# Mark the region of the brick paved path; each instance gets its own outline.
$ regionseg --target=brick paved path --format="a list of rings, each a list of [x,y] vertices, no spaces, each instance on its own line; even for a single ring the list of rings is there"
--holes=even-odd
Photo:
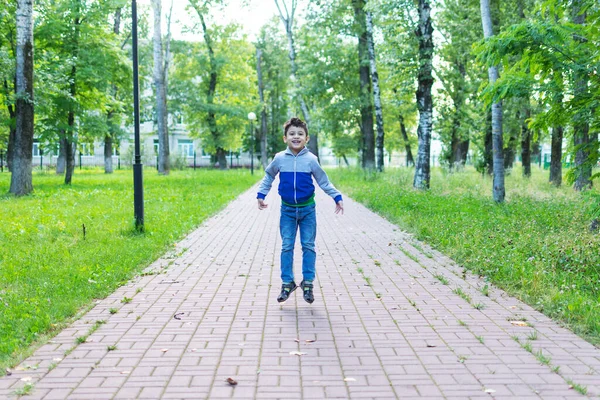
[[[521,302],[490,286],[487,298],[482,292],[485,283],[467,274],[441,254],[416,241],[359,204],[347,199],[345,216],[334,215],[334,203],[319,191],[317,198],[319,232],[317,237],[318,271],[314,304],[306,304],[298,290],[283,306],[275,301],[280,288],[279,269],[278,200],[274,192],[269,196],[270,208],[262,212],[256,209],[253,190],[248,191],[178,244],[171,253],[153,263],[144,275],[97,304],[91,311],[40,349],[9,376],[0,378],[0,398],[11,398],[28,385],[33,385],[28,398],[55,399],[192,399],[199,398],[274,399],[318,399],[322,398],[365,399],[488,399],[492,398],[537,399],[585,398],[576,389],[587,388],[587,397],[600,397],[600,351]],[[300,253],[296,253],[296,272],[300,281]],[[239,384],[232,388],[225,379],[234,378]],[[89,335],[84,343],[77,344],[77,338]]]

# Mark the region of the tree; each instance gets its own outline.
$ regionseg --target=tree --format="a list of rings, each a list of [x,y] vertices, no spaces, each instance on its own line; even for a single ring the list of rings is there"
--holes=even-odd
[[[243,36],[238,25],[232,24],[225,26],[214,24],[210,27],[206,23],[210,16],[203,15],[212,54],[205,42],[173,42],[174,65],[171,83],[171,104],[183,113],[190,135],[201,139],[203,151],[211,155],[213,162],[219,162],[220,168],[227,168],[227,151],[236,151],[242,147],[242,136],[248,125],[247,115],[249,110],[257,109],[258,105],[256,88],[255,49]]]
[[[16,2],[11,1],[4,3],[0,9],[0,80],[2,81],[0,91],[0,98],[6,108],[0,111],[0,127],[4,127],[8,131],[0,130],[0,145],[2,150],[6,156],[5,158],[9,170],[11,169],[12,163],[12,157],[16,132],[16,113],[14,101],[16,88],[15,72],[16,56]]]
[[[383,115],[379,82],[379,77],[376,64],[375,48],[373,38],[373,29],[372,14],[368,11],[366,14],[367,30],[367,37],[370,66],[370,70],[372,78],[373,88],[373,95],[375,108],[377,132],[376,139],[376,164],[378,171],[382,172],[384,168],[384,136],[385,138]]]
[[[278,0],[274,0],[276,5],[282,22],[285,28],[288,41],[289,56],[291,69],[291,79],[296,85],[296,92],[295,94],[299,102],[304,119],[310,129],[312,124],[309,109],[305,100],[304,94],[302,93],[303,89],[302,85],[297,74],[298,69],[296,63],[296,51],[293,32],[294,18],[297,7],[297,0],[292,0],[289,8],[284,0],[281,0],[283,7],[281,7]],[[318,144],[318,133],[313,132],[307,146],[312,153],[319,157]]]
[[[419,144],[413,186],[418,189],[428,189],[430,185],[430,153],[431,137],[433,114],[433,103],[431,91],[433,84],[432,67],[433,51],[434,47],[433,40],[433,31],[431,15],[431,6],[429,0],[419,0],[418,6],[419,16],[419,22],[418,27],[415,33],[419,40],[419,59],[418,88],[416,94],[419,117],[418,136]]]
[[[266,145],[267,158],[284,149],[286,145],[281,141],[283,123],[288,119],[290,104],[290,98],[287,94],[294,83],[289,80],[291,66],[288,59],[289,52],[287,42],[281,30],[280,18],[276,17],[262,27],[255,46],[260,52],[260,66],[263,83],[259,85],[263,90],[265,113],[267,118]],[[307,80],[302,80],[305,85]],[[261,127],[262,125],[262,114],[261,116]]]
[[[16,123],[14,149],[12,160],[12,170],[10,192],[18,196],[26,195],[33,191],[32,174],[32,153],[34,129],[33,55],[34,50],[33,35],[33,0],[18,0],[17,7],[16,42]]]
[[[444,8],[439,12],[438,23],[440,34],[443,39],[438,52],[441,61],[434,71],[437,79],[441,84],[440,96],[437,102],[436,123],[438,132],[443,145],[442,162],[446,163],[450,169],[466,164],[469,149],[476,148],[479,144],[476,139],[482,122],[480,110],[481,105],[477,98],[476,93],[483,79],[480,67],[475,64],[475,58],[471,51],[472,45],[482,37],[481,26],[472,16],[479,14],[479,1],[447,0],[444,4]],[[475,146],[470,146],[473,140]]]
[[[362,167],[367,170],[375,170],[376,166],[375,161],[375,141],[373,127],[373,111],[370,66],[368,47],[368,38],[365,5],[365,0],[352,0],[354,12],[354,29],[358,39],[358,52],[360,87],[360,109],[361,121],[362,143]]]
[[[166,73],[167,75],[166,65],[169,55],[165,58],[163,52],[163,40],[161,30],[161,21],[162,17],[161,0],[152,0],[152,4],[154,15],[153,53],[154,57],[154,66],[153,75],[156,97],[156,112],[157,130],[159,143],[158,160],[158,170],[160,174],[168,175],[170,170],[169,161],[168,119],[167,102]]]
[[[492,104],[492,115],[493,161],[493,200],[499,203],[504,202],[505,194],[504,172],[503,151],[502,111],[502,104],[499,100]],[[489,39],[494,35],[493,32],[489,0],[480,0],[482,25],[485,39]],[[499,76],[498,67],[494,65],[488,68],[489,81],[491,85],[494,85]]]
[[[589,146],[590,140],[589,112],[584,108],[574,114],[574,120],[573,127],[574,131],[573,138],[573,142],[575,149],[575,168],[578,170],[574,185],[575,190],[580,191],[590,187],[592,183],[591,178],[591,164],[588,160],[590,156],[590,150]],[[573,71],[573,95],[577,102],[584,101],[589,95],[588,90],[589,80],[586,69],[577,69]],[[573,24],[580,25],[585,25],[586,19],[585,0],[574,0],[572,3],[571,16]],[[578,35],[574,35],[574,42],[579,43],[584,43],[588,39]]]

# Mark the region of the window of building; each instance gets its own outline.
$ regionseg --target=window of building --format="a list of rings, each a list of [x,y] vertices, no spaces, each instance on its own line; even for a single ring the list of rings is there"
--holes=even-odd
[[[88,156],[93,155],[93,145],[89,143],[80,143],[79,145],[79,149],[80,153],[84,156]]]
[[[40,156],[41,154],[41,150],[39,140],[35,139],[34,138],[33,147],[33,156]]]
[[[178,142],[178,150],[180,155],[186,156],[190,157],[194,155],[194,150],[193,141],[189,139],[179,139]]]
[[[153,143],[155,154],[158,155],[159,153],[159,139],[154,139]]]

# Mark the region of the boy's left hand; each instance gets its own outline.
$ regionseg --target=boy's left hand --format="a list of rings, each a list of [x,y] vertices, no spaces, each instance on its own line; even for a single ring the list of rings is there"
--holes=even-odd
[[[342,216],[344,212],[343,201],[341,200],[336,203],[335,215],[341,212]]]

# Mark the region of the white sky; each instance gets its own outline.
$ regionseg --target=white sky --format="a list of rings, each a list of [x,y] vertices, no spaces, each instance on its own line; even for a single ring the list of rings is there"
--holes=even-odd
[[[226,24],[234,22],[238,23],[243,26],[243,31],[248,34],[250,40],[254,40],[258,34],[262,26],[275,16],[279,16],[274,0],[226,0],[227,5],[223,11],[219,11],[215,13],[216,18],[219,24]],[[194,34],[181,32],[190,19],[186,8],[189,4],[187,0],[173,0],[173,13],[172,30],[173,38],[177,40],[187,40],[194,41],[203,40],[199,34]],[[166,33],[166,15],[171,4],[171,0],[162,0],[163,18],[163,33]],[[296,13],[295,19],[299,18],[302,10],[308,0],[300,0]],[[138,0],[138,5],[150,7],[150,0]],[[289,0],[279,0],[280,5],[285,1],[288,5],[292,2]]]

